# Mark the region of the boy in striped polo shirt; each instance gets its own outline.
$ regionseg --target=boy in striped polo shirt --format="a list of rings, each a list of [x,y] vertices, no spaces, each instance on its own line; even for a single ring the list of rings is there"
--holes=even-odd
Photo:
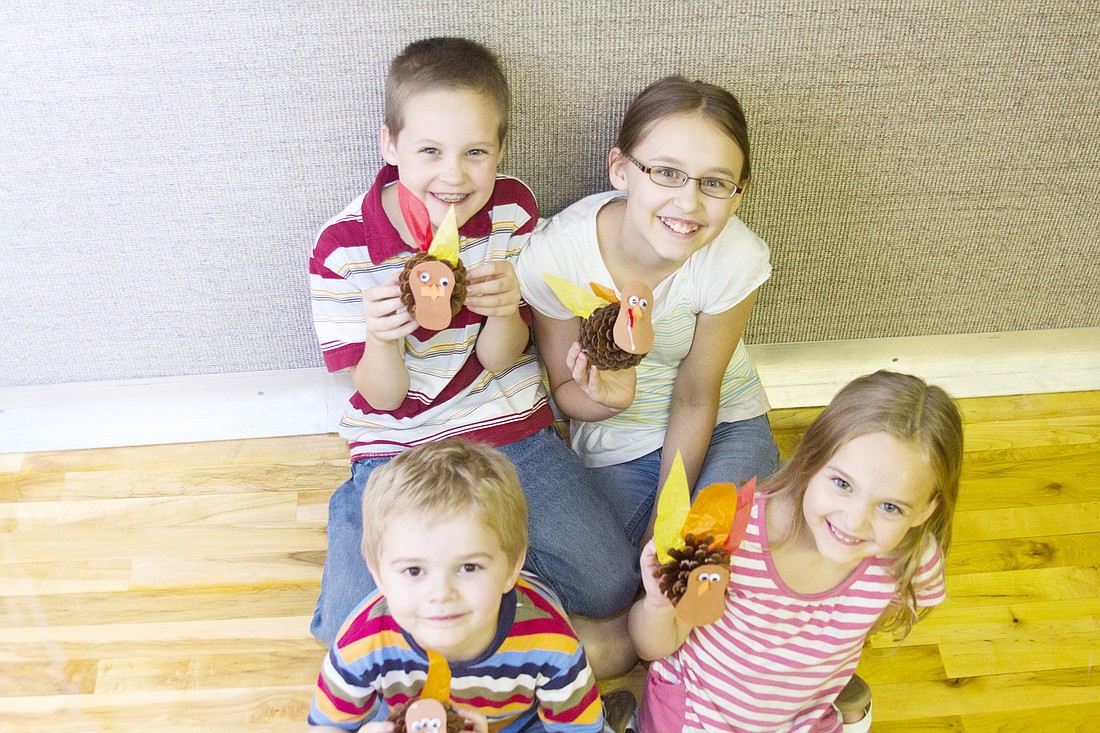
[[[407,451],[373,472],[364,493],[362,554],[379,586],[345,621],[323,664],[308,720],[314,728],[385,733],[393,729],[386,719],[392,707],[418,697],[428,674],[428,649],[445,657],[451,672],[450,700],[470,731],[567,731],[600,733],[604,722],[594,676],[582,648],[552,592],[531,575],[521,573],[527,546],[527,508],[514,466],[498,452],[482,445],[455,440],[429,444]]]
[[[518,179],[497,175],[507,132],[509,88],[495,54],[479,44],[462,38],[432,38],[412,43],[391,63],[386,83],[386,114],[380,133],[381,152],[386,162],[370,190],[353,201],[321,230],[309,263],[314,324],[328,370],[350,370],[354,388],[339,427],[351,450],[351,477],[332,494],[328,516],[328,548],[320,596],[310,630],[328,645],[346,616],[376,585],[357,551],[362,531],[361,496],[370,473],[406,449],[458,436],[495,446],[516,466],[531,515],[527,569],[546,579],[572,617],[606,618],[628,608],[638,584],[637,555],[606,499],[598,492],[576,455],[555,431],[536,355],[528,353],[530,310],[522,300],[513,265],[539,216],[533,193]],[[401,303],[398,274],[418,251],[398,202],[398,182],[426,206],[434,230],[453,206],[468,283],[465,304],[441,331],[420,327]],[[599,674],[599,648],[591,647]]]

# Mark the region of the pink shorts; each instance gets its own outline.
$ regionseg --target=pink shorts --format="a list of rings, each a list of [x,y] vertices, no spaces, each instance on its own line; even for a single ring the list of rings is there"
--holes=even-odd
[[[667,681],[650,669],[648,673],[639,714],[640,733],[669,733],[682,730],[684,722],[686,706],[686,690],[683,684],[678,684]]]

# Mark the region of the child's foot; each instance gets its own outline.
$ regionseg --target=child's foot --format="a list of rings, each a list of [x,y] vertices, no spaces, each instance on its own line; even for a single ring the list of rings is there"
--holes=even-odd
[[[868,684],[857,675],[853,675],[834,702],[841,715],[844,726],[844,733],[862,733],[869,730],[870,726],[871,692]]]
[[[612,731],[616,733],[636,733],[635,715],[637,706],[635,697],[629,690],[621,689],[604,695],[601,699],[604,707],[605,723],[605,731]]]

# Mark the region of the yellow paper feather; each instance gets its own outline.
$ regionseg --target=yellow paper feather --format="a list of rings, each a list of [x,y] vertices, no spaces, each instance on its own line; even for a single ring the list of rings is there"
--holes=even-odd
[[[453,204],[451,205],[443,221],[434,236],[428,252],[439,259],[450,263],[453,268],[457,265],[459,257],[459,238]]]
[[[560,301],[574,314],[582,318],[588,318],[595,310],[608,304],[608,302],[582,287],[570,281],[547,274],[543,274],[544,278]]]
[[[421,697],[431,698],[445,702],[450,701],[451,673],[447,660],[440,654],[427,648],[428,664],[427,678],[421,693]]]
[[[681,531],[690,510],[690,494],[687,483],[686,472],[679,451],[677,451],[671,470],[659,494],[654,530],[655,543],[658,561],[662,563],[667,562],[670,558],[668,550],[683,544]]]
[[[700,491],[692,505],[681,531],[683,537],[692,532],[697,539],[707,535],[713,536],[714,542],[720,545],[724,544],[736,512],[737,502],[737,486],[731,483],[709,485]]]

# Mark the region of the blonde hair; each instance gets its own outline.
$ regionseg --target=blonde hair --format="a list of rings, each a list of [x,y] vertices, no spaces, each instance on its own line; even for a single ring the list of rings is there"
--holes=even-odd
[[[891,571],[898,585],[895,612],[882,617],[876,630],[891,630],[899,638],[904,637],[927,610],[918,609],[914,577],[929,538],[934,538],[945,555],[950,547],[952,522],[958,494],[963,452],[962,420],[958,408],[945,391],[915,376],[886,371],[880,371],[853,380],[843,388],[809,427],[790,460],[761,487],[773,496],[792,495],[795,506],[801,507],[809,481],[843,445],[862,435],[883,432],[919,448],[934,479],[930,499],[935,505],[929,518],[922,524],[911,528],[895,550]],[[796,511],[787,538],[797,536],[806,525],[801,511]]]
[[[466,512],[472,513],[484,528],[495,534],[510,563],[515,564],[526,550],[528,542],[526,501],[515,468],[509,460],[491,447],[462,440],[449,440],[421,445],[402,453],[373,471],[366,484],[362,500],[363,518],[362,555],[368,563],[377,565],[388,524],[396,516],[418,516],[428,523]]]

